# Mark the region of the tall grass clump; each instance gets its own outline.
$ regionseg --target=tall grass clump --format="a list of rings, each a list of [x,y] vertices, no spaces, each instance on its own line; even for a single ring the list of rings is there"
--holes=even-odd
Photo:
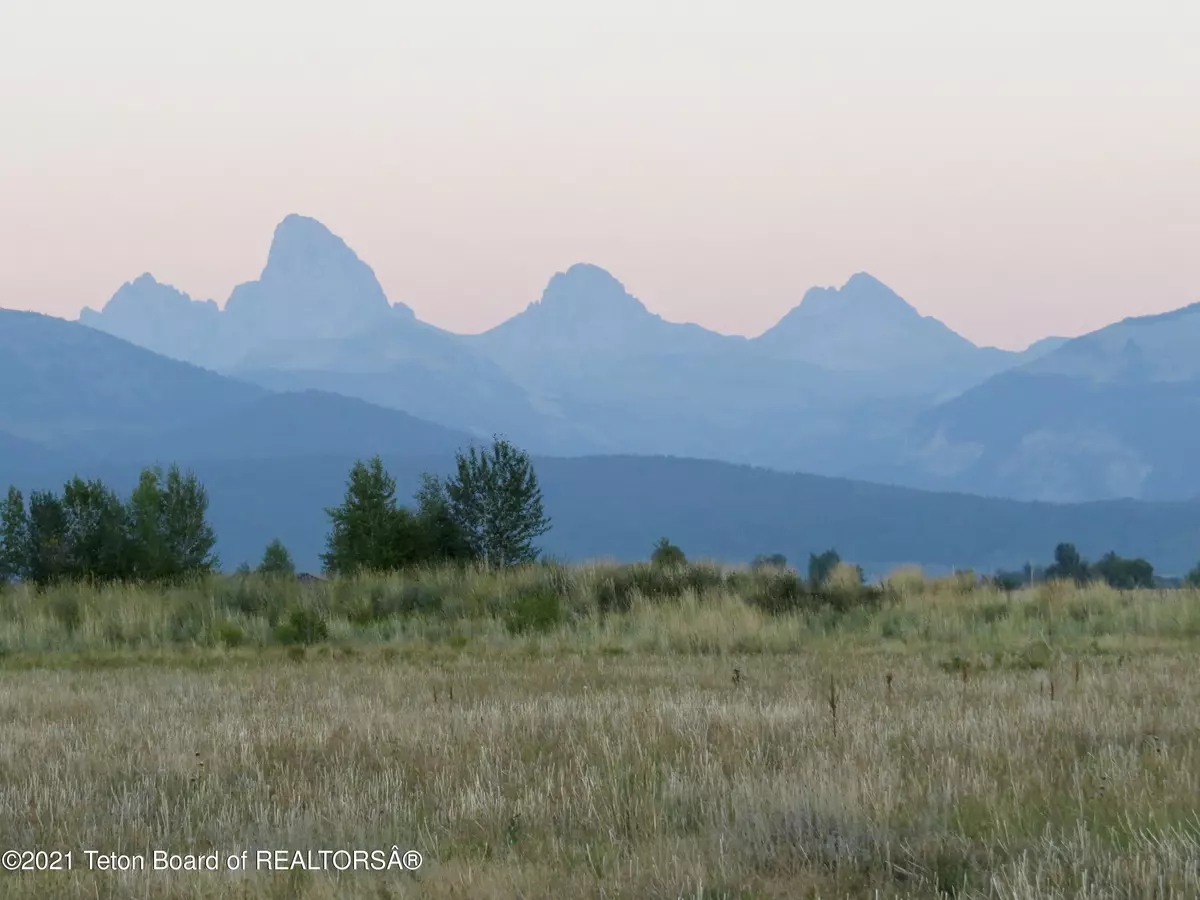
[[[286,575],[243,574],[204,577],[173,585],[63,583],[39,589],[20,583],[0,589],[0,647],[6,654],[138,650],[173,647],[249,648],[307,640],[369,643],[399,640],[449,640],[487,634],[490,641],[559,634],[555,645],[583,650],[612,641],[628,650],[639,643],[629,637],[637,622],[651,622],[654,631],[683,624],[686,616],[724,616],[732,633],[743,627],[750,645],[778,648],[826,638],[955,645],[986,655],[1043,641],[1053,646],[1115,646],[1137,640],[1190,640],[1200,636],[1200,589],[1117,589],[1099,583],[1044,582],[1012,592],[964,573],[941,579],[926,579],[916,569],[893,573],[878,584],[863,584],[859,569],[841,562],[818,586],[792,569],[776,566],[725,568],[706,562],[679,566],[600,563],[570,566],[550,562],[499,569],[457,565],[416,567],[405,571],[305,581]],[[306,624],[314,616],[325,624],[325,630]],[[647,645],[670,646],[671,640],[656,638]],[[665,612],[656,619],[647,612],[658,606]],[[763,637],[774,629],[779,640]]]

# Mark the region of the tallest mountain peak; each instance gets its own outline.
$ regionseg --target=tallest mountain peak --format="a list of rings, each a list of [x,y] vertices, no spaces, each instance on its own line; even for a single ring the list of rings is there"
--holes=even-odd
[[[373,271],[343,240],[314,218],[290,214],[276,226],[265,267],[259,281],[237,286],[226,305],[226,312],[253,333],[278,339],[300,337],[341,337],[366,330],[389,316],[391,307]]]
[[[326,226],[316,219],[295,214],[289,214],[275,228],[264,276],[273,266],[310,265],[317,263],[324,267],[334,264],[343,269],[368,268],[341,238],[331,232]]]

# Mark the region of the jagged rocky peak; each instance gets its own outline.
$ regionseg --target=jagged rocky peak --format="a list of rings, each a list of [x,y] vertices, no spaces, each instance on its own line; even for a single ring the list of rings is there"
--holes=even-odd
[[[168,284],[159,282],[149,273],[144,273],[137,278],[122,285],[104,306],[104,313],[140,312],[166,304],[180,308],[191,308],[194,303],[205,309],[218,310],[214,300],[194,300],[186,293]]]
[[[120,287],[99,312],[89,307],[82,308],[79,318],[81,324],[117,337],[166,356],[200,364],[206,364],[205,346],[214,341],[220,320],[220,309],[213,300],[194,300],[187,294],[170,285],[158,282],[152,275],[146,273]]]
[[[316,219],[291,213],[276,226],[262,279],[338,275],[360,278],[368,272],[373,280],[373,272],[344,241]]]
[[[603,268],[589,263],[578,263],[552,276],[539,302],[531,304],[531,308],[559,316],[594,319],[634,314],[648,314],[644,305],[627,291],[623,284]]]
[[[827,287],[815,287],[806,292],[800,304],[793,312],[803,316],[826,316],[844,314],[860,315],[865,314],[899,317],[921,317],[915,309],[885,284],[865,271],[852,275],[841,288]]]
[[[371,267],[361,260],[345,242],[316,219],[293,214],[283,219],[275,230],[266,265],[259,280],[237,286],[226,305],[226,312],[240,324],[265,337],[267,333],[276,338],[300,336],[339,337],[360,332],[381,321],[395,321],[397,312],[389,302]]]
[[[111,333],[128,340],[139,342],[143,330],[150,327],[160,330],[175,321],[192,324],[215,317],[220,311],[213,300],[194,300],[186,293],[170,285],[159,282],[149,273],[145,273],[134,280],[124,283],[99,311],[87,306],[82,309],[79,318],[80,323]]]

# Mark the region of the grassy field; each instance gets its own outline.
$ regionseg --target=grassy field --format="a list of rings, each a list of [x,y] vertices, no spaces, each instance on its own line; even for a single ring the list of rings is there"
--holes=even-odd
[[[0,851],[73,851],[71,872],[0,872],[4,898],[745,898],[850,897],[1189,898],[1200,896],[1200,591],[1138,592],[1046,585],[1012,594],[902,574],[879,595],[806,593],[781,574],[727,573],[705,568],[670,574],[592,567],[497,574],[440,572],[312,585],[227,579],[166,591],[64,587],[39,595],[11,587],[0,596]],[[219,871],[153,871],[155,853],[216,855]],[[88,851],[145,858],[144,871],[103,871]],[[411,848],[424,856],[416,872],[397,862]],[[245,852],[250,871],[229,871],[228,858]],[[323,871],[293,866],[301,850]],[[271,870],[258,855],[287,850]]]

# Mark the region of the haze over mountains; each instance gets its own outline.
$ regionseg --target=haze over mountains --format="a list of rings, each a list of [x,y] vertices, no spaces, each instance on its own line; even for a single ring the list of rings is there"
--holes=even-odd
[[[667,533],[693,553],[738,561],[769,551],[796,557],[833,544],[874,572],[895,565],[1007,567],[1047,556],[1057,540],[1074,540],[1093,557],[1111,549],[1145,555],[1168,572],[1192,567],[1200,544],[1200,501],[1059,506],[922,491],[822,476],[849,476],[881,482],[1030,499],[1083,500],[1125,496],[1179,501],[1200,494],[1194,471],[1198,364],[1188,350],[1200,330],[1200,307],[1119,323],[1075,341],[1049,339],[1020,354],[976,347],[863,272],[839,288],[813,288],[780,323],[757,338],[731,337],[656,317],[603,268],[581,263],[553,276],[539,301],[482,335],[455,335],[422,322],[405,305],[389,303],[369,267],[319,222],[291,215],[278,226],[261,279],[236,287],[224,310],[143,275],[122,287],[99,313],[85,308],[80,323],[0,309],[0,381],[21,388],[0,393],[0,482],[54,488],[76,472],[127,488],[142,464],[176,462],[194,468],[209,488],[225,564],[253,561],[272,537],[283,537],[304,567],[314,568],[326,525],[322,508],[337,501],[353,459],[383,453],[407,497],[423,469],[446,469],[456,448],[498,431],[535,452],[555,526],[545,548],[568,558],[644,556],[655,538]]]
[[[315,390],[351,396],[480,437],[502,431],[537,452],[567,455],[598,453],[671,454],[1006,497],[1068,501],[1126,497],[1176,499],[1200,494],[1200,476],[1184,463],[1200,440],[1200,426],[1193,426],[1199,364],[1190,349],[1200,337],[1200,305],[1162,316],[1130,320],[1075,340],[1046,338],[1020,354],[976,345],[916,309],[872,276],[859,272],[839,288],[812,288],[779,323],[755,339],[717,334],[697,325],[669,322],[650,312],[614,276],[595,265],[578,264],[551,277],[543,295],[515,317],[480,335],[457,335],[419,321],[407,305],[389,303],[372,270],[339,238],[314,219],[291,214],[277,226],[260,280],[237,286],[222,310],[212,301],[196,301],[146,274],[122,287],[100,312],[84,308],[79,321],[152,350],[273,390]]]
[[[226,567],[255,562],[270,539],[282,538],[302,568],[315,571],[328,523],[323,509],[338,502],[353,460],[380,452],[397,480],[401,499],[412,496],[422,471],[446,472],[469,435],[352,398],[317,392],[275,393],[183,362],[175,361],[81,325],[37,314],[0,310],[0,374],[4,384],[23,386],[0,394],[0,484],[30,489],[58,488],[74,474],[97,478],[125,493],[133,486],[141,464],[176,462],[195,471],[210,493],[219,552]],[[1167,574],[1191,568],[1200,539],[1200,503],[1119,502],[1055,506],[922,491],[692,459],[617,455],[535,459],[554,526],[544,543],[546,551],[564,558],[643,559],[656,539],[666,533],[696,555],[744,562],[761,552],[782,552],[799,561],[809,552],[834,545],[875,575],[910,561],[937,571],[954,567],[1013,568],[1030,559],[1046,559],[1057,540],[1070,538],[1092,557],[1114,548],[1150,558]]]

